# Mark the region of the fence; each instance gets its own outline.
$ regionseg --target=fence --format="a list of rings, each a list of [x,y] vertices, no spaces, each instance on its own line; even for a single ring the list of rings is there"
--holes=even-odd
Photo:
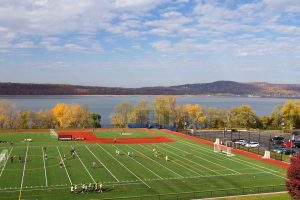
[[[185,130],[181,130],[180,132],[194,136],[200,138],[214,142],[216,138],[219,138],[224,141],[231,141],[240,139],[244,139],[248,141],[258,141],[261,145],[260,147],[256,148],[246,147],[241,145],[237,145],[233,143],[227,143],[232,147],[238,149],[239,149],[264,156],[263,155],[265,150],[270,150],[271,152],[271,158],[282,161],[289,162],[290,162],[290,156],[272,152],[272,149],[276,147],[278,145],[274,145],[269,139],[276,135],[268,134],[262,134],[258,132],[230,132],[226,134],[223,133],[223,131],[198,131],[194,134],[191,134],[189,131]]]
[[[285,185],[271,185],[269,186],[245,187],[243,188],[235,188],[216,190],[201,191],[189,192],[176,193],[162,194],[153,195],[135,196],[126,197],[106,198],[102,198],[102,200],[111,200],[115,199],[124,200],[179,200],[200,199],[207,198],[224,197],[242,195],[257,194],[262,193],[281,192],[286,191],[286,189]]]

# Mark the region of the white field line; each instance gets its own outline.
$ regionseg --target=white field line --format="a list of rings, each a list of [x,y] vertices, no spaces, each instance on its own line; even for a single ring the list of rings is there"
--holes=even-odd
[[[172,162],[183,168],[193,173],[193,174],[197,174],[199,176],[200,174],[200,176],[202,175],[197,172],[193,170],[192,170],[189,168],[185,166],[180,164],[181,163],[176,162]],[[146,148],[150,151],[152,152],[152,150],[147,147],[144,148]]]
[[[163,180],[157,179],[148,179],[147,182],[156,181],[175,180],[189,179],[193,179],[209,177],[219,177],[236,176],[240,176],[236,174],[224,174],[222,175],[210,175],[198,176],[194,176],[179,178],[164,178]],[[69,186],[65,185],[57,186],[59,185],[51,185],[47,187],[43,186],[27,187],[26,186],[23,190],[23,191],[40,190],[46,190],[54,188],[60,189],[58,188],[69,188]],[[141,184],[144,184],[138,180],[135,181],[131,181],[117,182],[102,182],[106,185],[104,186],[116,186]],[[1,192],[6,192],[19,191],[19,188],[2,188],[4,189],[0,189]],[[266,174],[269,172],[257,172],[253,173],[246,173],[242,175],[251,175],[262,174]],[[76,185],[80,185],[80,182],[79,184]]]
[[[89,152],[93,155],[98,162],[107,170],[114,179],[118,182],[120,182],[116,176],[106,167],[107,166],[103,164],[105,163],[102,163],[100,159],[85,145],[85,146]]]
[[[27,143],[26,156],[25,154],[24,165],[22,175],[21,183],[20,188],[19,196],[19,200],[21,200],[23,186],[25,174],[26,169],[27,159],[28,155],[29,143]]]
[[[200,166],[201,167],[217,174],[221,175],[222,174],[218,172],[202,165],[198,163],[184,157],[174,153],[164,148],[160,147],[162,149],[165,151],[166,151],[183,159],[195,164],[196,165]],[[158,147],[155,145],[154,145],[154,146]]]
[[[171,172],[175,174],[179,177],[183,178],[183,176],[179,174],[167,167],[158,162],[144,154],[140,152],[134,148],[128,145],[125,146],[127,146],[138,153],[146,157],[152,161],[166,169]]]
[[[82,165],[85,169],[86,171],[89,175],[93,182],[96,183],[95,179],[93,177],[83,162],[75,150],[75,153]]]
[[[44,159],[45,153],[43,147],[42,148],[42,154],[44,155],[42,155],[44,167],[45,181],[46,186],[48,186],[47,174],[46,170],[45,157]]]
[[[205,161],[210,163],[214,165],[216,165],[223,168],[231,171],[235,173],[239,174],[241,173],[237,171],[226,167],[217,163],[213,162],[201,157],[194,154],[192,155],[194,156]],[[172,146],[168,144],[164,144],[172,148],[185,153],[189,154],[189,152],[182,150],[178,148]]]
[[[138,176],[133,172],[129,169],[127,167],[114,157],[106,150],[98,144],[97,145],[109,155],[122,166],[133,175],[137,178],[145,185],[149,188],[151,188],[149,185]]]
[[[220,156],[224,159],[227,159],[243,165],[249,167],[253,167],[251,168],[256,169],[262,171],[269,170],[267,171],[271,171],[274,173],[268,172],[268,173],[281,178],[286,179],[286,177],[278,175],[279,172],[276,171],[259,165],[237,158],[225,156],[222,156],[213,152],[213,151],[207,148],[199,146],[189,142],[184,142],[187,143],[190,145],[197,146],[197,147],[205,150],[209,153],[214,153],[216,155]]]
[[[13,146],[10,151],[7,159],[1,171],[0,176],[1,177],[5,168],[10,156],[13,149]]]
[[[64,161],[62,157],[59,149],[57,145],[57,150],[59,154],[60,158],[63,163],[64,168],[70,183],[72,186],[72,182],[66,167]]]
[[[135,159],[130,156],[128,157],[130,158],[134,161],[140,165],[144,168],[151,172],[153,174],[160,179],[164,179],[156,173],[154,172],[150,169]],[[112,145],[117,149],[119,149],[115,147],[115,145]],[[123,153],[125,154],[124,150]]]

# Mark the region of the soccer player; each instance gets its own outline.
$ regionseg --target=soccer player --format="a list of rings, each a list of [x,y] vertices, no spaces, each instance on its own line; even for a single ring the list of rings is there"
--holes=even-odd
[[[21,163],[22,159],[20,155],[19,156],[19,163]]]
[[[66,160],[66,154],[64,154],[63,157],[64,160]]]
[[[101,182],[99,185],[98,192],[99,192],[103,193],[102,188],[103,186]]]
[[[96,162],[94,161],[93,160],[92,165],[93,169],[96,169]]]
[[[43,147],[43,151],[46,152],[46,147]]]
[[[14,160],[14,156],[11,156],[10,161],[11,159],[11,162],[12,164]]]
[[[115,139],[114,137],[114,143],[118,142],[117,141],[116,137]]]
[[[47,154],[46,152],[44,156],[45,160],[47,160],[47,156],[48,158]]]
[[[77,189],[77,185],[75,184],[74,188],[74,192],[77,193],[78,192]]]
[[[165,160],[168,161],[168,156],[167,157],[166,155]]]
[[[75,186],[71,185],[71,190],[70,188],[71,193],[74,193],[74,187]]]
[[[130,152],[128,152],[127,154],[128,158],[130,156]]]
[[[64,167],[63,166],[63,161],[62,159],[59,163],[60,168]]]

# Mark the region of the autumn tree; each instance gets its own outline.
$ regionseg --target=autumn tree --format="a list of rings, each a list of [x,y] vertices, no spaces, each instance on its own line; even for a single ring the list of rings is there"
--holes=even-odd
[[[226,126],[228,126],[229,120],[229,114],[228,110],[220,108],[216,108],[210,107],[204,110],[205,122],[204,120],[205,127],[212,128],[223,128]]]
[[[94,128],[100,128],[101,126],[101,115],[99,114],[94,113],[90,113],[91,121],[91,126]]]
[[[153,102],[154,116],[156,121],[160,124],[166,124],[173,125],[176,120],[176,105],[177,107],[176,97],[172,96],[157,96]]]
[[[282,128],[283,122],[282,109],[282,105],[277,105],[273,110],[273,111],[270,116],[269,119],[270,117],[270,128],[274,128],[277,129]]]
[[[149,106],[146,101],[140,100],[137,105],[133,107],[131,112],[129,116],[129,121],[132,123],[142,124],[146,124],[148,122]]]
[[[7,129],[15,128],[17,127],[18,113],[17,109],[16,109],[15,105],[14,105],[7,101],[0,101],[0,128],[9,128]]]
[[[126,127],[129,122],[130,116],[133,110],[133,106],[128,102],[123,102],[119,104],[115,107],[115,109],[114,113],[112,113],[110,117],[111,117],[112,124],[116,127]]]
[[[297,156],[293,158],[291,158],[291,163],[288,170],[287,174],[286,185],[288,191],[292,198],[292,199],[296,200],[300,200],[300,162],[300,154],[297,154]]]
[[[195,128],[197,123],[203,123],[205,119],[204,114],[203,116],[203,111],[202,107],[198,104],[186,104],[184,105],[183,106],[184,111],[186,118],[186,120],[189,121],[192,126],[193,130]]]
[[[245,128],[256,128],[256,124],[258,120],[258,118],[256,115],[254,110],[248,105],[240,105],[242,106],[238,106],[231,109],[230,114],[230,122],[232,127]]]
[[[30,111],[26,110],[22,110],[19,112],[18,119],[18,128],[25,129],[29,128],[30,116]]]
[[[283,119],[285,126],[286,127],[290,130],[294,129],[293,128],[293,127],[300,128],[300,100],[297,100],[293,101],[286,101],[281,110]]]

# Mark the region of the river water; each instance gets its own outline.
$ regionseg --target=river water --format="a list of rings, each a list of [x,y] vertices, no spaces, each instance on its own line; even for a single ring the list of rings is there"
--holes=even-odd
[[[154,96],[0,96],[0,100],[7,100],[15,104],[18,109],[29,109],[33,110],[44,109],[48,109],[54,107],[58,103],[76,103],[87,106],[89,107],[91,111],[101,114],[102,118],[101,122],[103,125],[110,124],[110,120],[109,116],[113,111],[115,106],[121,102],[126,101],[135,104],[140,100],[151,101],[156,97]],[[177,96],[177,100],[178,104],[184,104],[188,103],[195,104],[195,103],[199,104],[205,108],[210,107],[216,107],[229,109],[235,106],[243,105],[244,104],[251,105],[258,115],[269,115],[272,111],[276,105],[284,103],[287,99],[273,98],[259,98],[237,97],[226,97],[204,96]]]

